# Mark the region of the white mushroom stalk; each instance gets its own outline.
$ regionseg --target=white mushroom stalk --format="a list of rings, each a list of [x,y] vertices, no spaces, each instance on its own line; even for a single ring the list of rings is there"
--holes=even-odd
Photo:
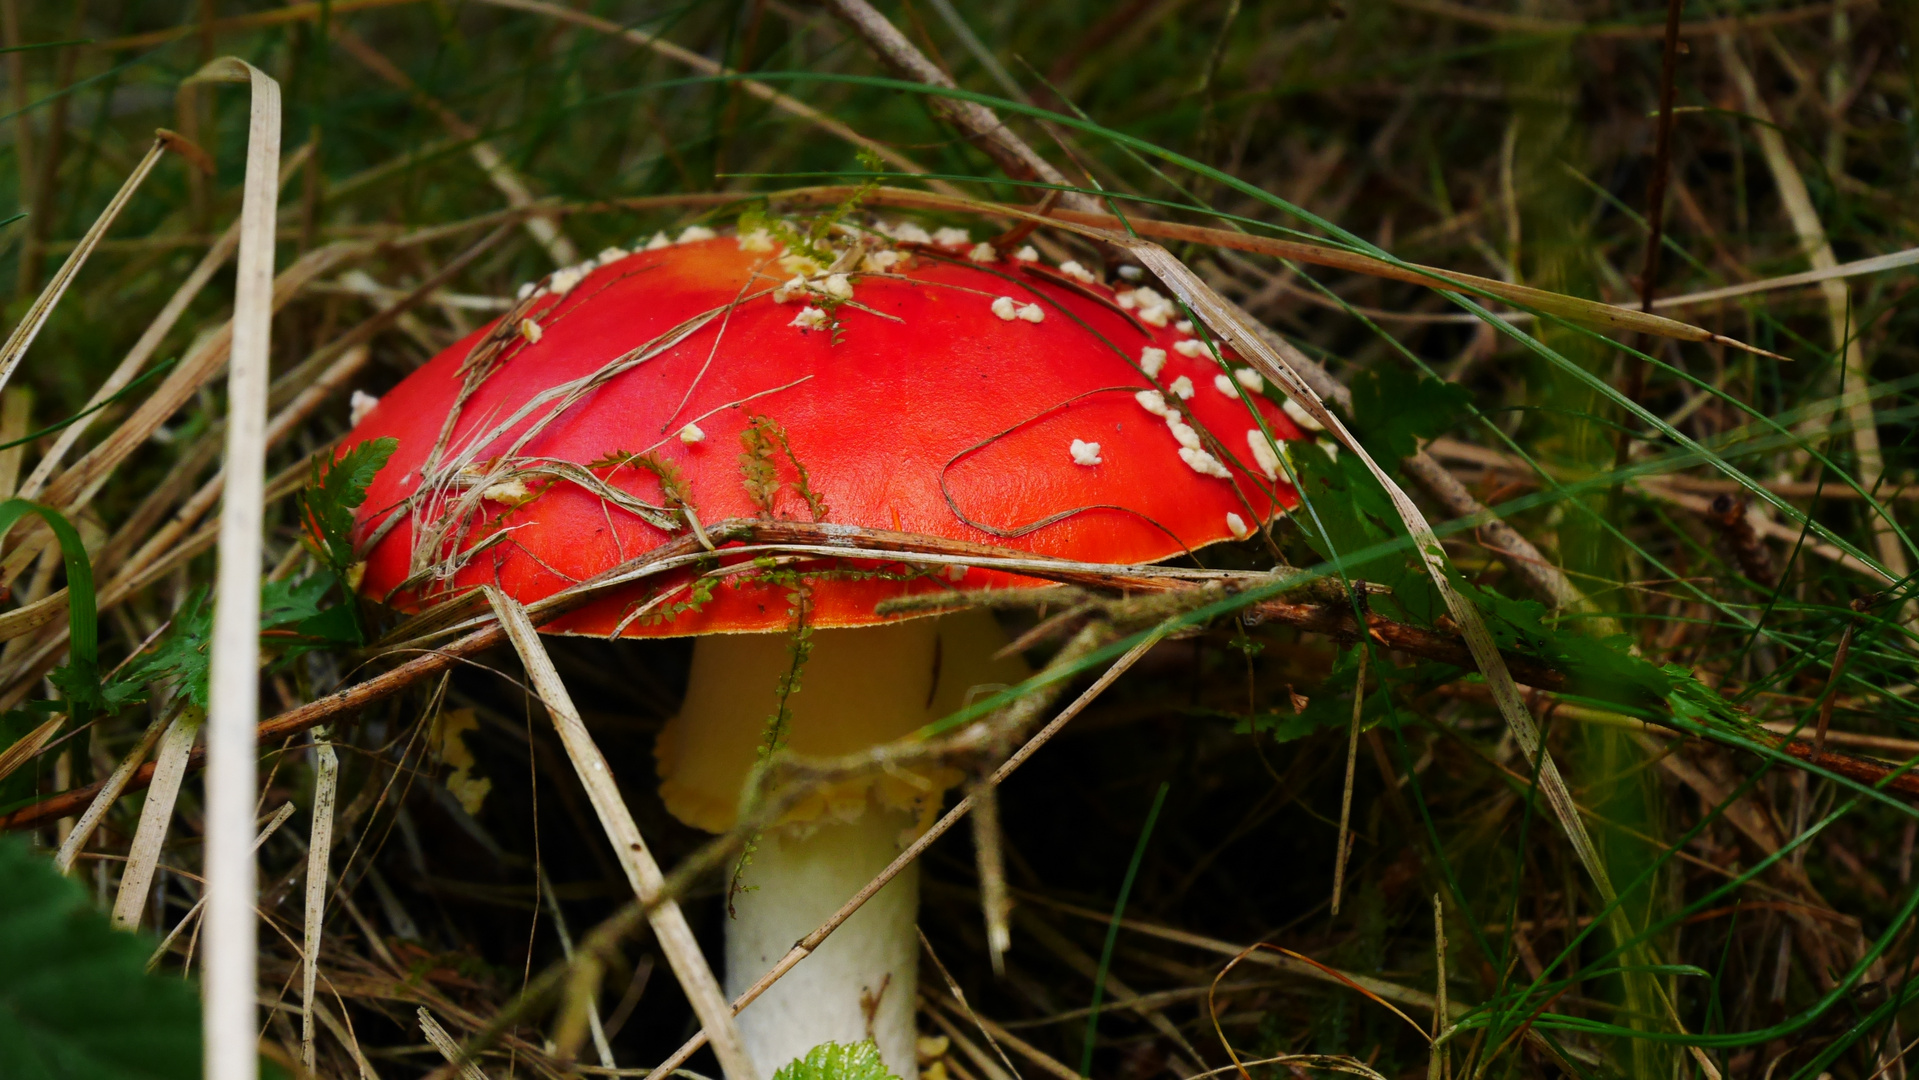
[[[816,794],[760,838],[743,872],[726,926],[725,991],[735,997],[877,875],[934,818],[944,792],[961,778],[954,770],[919,770],[839,785]],[[815,630],[798,692],[788,698],[787,748],[798,755],[828,757],[852,754],[900,737],[964,704],[969,692],[1023,678],[1023,664],[991,658],[1004,639],[989,614],[969,613],[861,628]],[[875,1041],[885,1062],[902,1080],[915,1080],[918,866],[896,876],[801,964],[741,1013],[738,1021],[752,1057],[766,1077],[821,1042]],[[663,731],[656,751],[666,805],[680,819],[715,832],[732,826],[745,782],[778,706],[778,682],[791,668],[790,637],[774,634],[716,634],[696,641],[688,693],[680,715]]]

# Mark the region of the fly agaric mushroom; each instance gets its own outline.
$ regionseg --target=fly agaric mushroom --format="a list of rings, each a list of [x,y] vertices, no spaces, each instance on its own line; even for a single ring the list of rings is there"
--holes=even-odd
[[[761,229],[726,238],[701,229],[552,274],[500,322],[446,351],[383,396],[345,442],[392,436],[399,446],[362,508],[363,592],[406,611],[484,584],[531,603],[727,519],[794,519],[975,541],[1087,562],[1147,563],[1250,534],[1294,503],[1271,441],[1304,437],[1282,410],[1261,396],[1259,376],[1174,327],[1173,303],[1146,286],[1112,292],[1073,264],[1056,269],[904,225],[885,237],[839,226],[827,250],[788,251]],[[799,755],[848,755],[900,737],[964,704],[969,688],[1016,678],[991,657],[1004,640],[987,614],[889,620],[874,612],[879,600],[919,591],[1034,584],[998,570],[959,566],[911,574],[879,552],[849,548],[848,560],[767,568],[719,547],[700,578],[648,579],[573,610],[542,627],[548,633],[645,637],[698,635],[684,708],[657,739],[662,800],[679,819],[712,832],[730,828],[775,713],[788,717],[783,746]],[[758,841],[726,931],[726,984],[735,995],[870,880],[934,814],[958,774],[900,771],[816,793]],[[743,1011],[739,1021],[754,1059],[766,1074],[821,1042],[874,1038],[889,1068],[914,1080],[917,877],[898,875],[791,974]],[[798,691],[784,681],[795,668],[790,591],[804,580],[808,650]]]

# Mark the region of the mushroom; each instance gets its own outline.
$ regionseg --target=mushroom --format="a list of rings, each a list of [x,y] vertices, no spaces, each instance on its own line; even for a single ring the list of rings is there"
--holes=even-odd
[[[1083,271],[866,238],[859,270],[847,251],[784,252],[758,235],[706,239],[691,233],[600,264],[556,273],[495,325],[452,347],[383,395],[344,443],[391,436],[399,448],[373,483],[360,521],[366,595],[409,612],[485,584],[530,603],[729,519],[785,519],[966,540],[1088,562],[1148,563],[1247,535],[1295,503],[1267,437],[1303,438],[1281,408],[1249,388],[1245,397],[1189,393],[1221,370],[1210,350],[1174,349],[1182,335],[1130,311]],[[685,704],[656,743],[661,798],[677,818],[711,832],[732,827],[752,768],[775,741],[796,755],[857,754],[959,708],[978,688],[1017,680],[1017,663],[992,659],[1005,641],[987,613],[889,620],[874,611],[882,599],[926,591],[1036,585],[999,569],[908,567],[872,550],[770,569],[722,546],[688,576],[644,579],[548,622],[546,633],[643,637],[697,635]],[[931,818],[958,772],[897,769],[813,794],[753,846],[726,930],[725,983],[735,995],[870,880]],[[766,1075],[821,1042],[874,1039],[892,1071],[914,1080],[917,877],[899,874],[818,950],[739,1016],[753,1058]],[[794,605],[802,605],[808,652],[782,707],[782,681],[795,670]],[[768,718],[784,712],[788,729],[770,738]]]

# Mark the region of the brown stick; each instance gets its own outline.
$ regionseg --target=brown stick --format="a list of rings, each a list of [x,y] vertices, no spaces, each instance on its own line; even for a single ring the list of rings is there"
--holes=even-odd
[[[1145,576],[1146,568],[1114,568],[1119,573],[1097,574],[1073,564],[963,541],[835,526],[743,519],[721,522],[705,530],[714,543],[759,542],[808,546],[814,555],[829,547],[833,556],[883,561],[913,554],[957,555],[977,559],[1018,557],[1023,575],[1045,576],[1061,583],[1120,587],[1133,591],[1164,591],[1195,586],[1178,578]],[[452,641],[365,681],[277,715],[259,724],[258,737],[263,744],[354,713],[506,640],[497,622],[484,622]],[[536,622],[548,621],[617,589],[637,588],[636,571],[706,551],[695,538],[686,537],[528,607]],[[1373,617],[1365,631],[1378,644],[1413,655],[1466,668],[1474,666],[1462,640],[1414,625]],[[1272,598],[1250,608],[1259,616],[1349,642],[1361,633],[1346,602],[1306,603]],[[1899,766],[1875,759],[1831,752],[1816,756],[1808,744],[1781,736],[1775,746],[1783,752],[1863,782],[1876,783],[1897,771]],[[59,793],[0,817],[0,831],[28,828],[80,811],[100,788],[95,784]],[[1537,659],[1507,652],[1505,660],[1518,683],[1549,691],[1565,688],[1565,674]],[[1919,774],[1898,776],[1888,787],[1903,794],[1919,795]],[[148,763],[128,780],[125,791],[143,790],[151,781],[153,767]],[[1044,567],[1050,560],[1075,569],[1049,575]],[[188,768],[199,766],[198,750]]]

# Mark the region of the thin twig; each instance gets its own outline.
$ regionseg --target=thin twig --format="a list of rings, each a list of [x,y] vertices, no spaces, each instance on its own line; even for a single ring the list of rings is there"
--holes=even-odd
[[[760,1080],[726,1000],[676,900],[662,898],[663,876],[614,782],[610,768],[586,728],[523,606],[503,593],[489,587],[487,597],[552,720],[569,757],[637,898],[650,908],[649,923],[704,1029],[718,1033],[712,1042],[728,1080]]]

